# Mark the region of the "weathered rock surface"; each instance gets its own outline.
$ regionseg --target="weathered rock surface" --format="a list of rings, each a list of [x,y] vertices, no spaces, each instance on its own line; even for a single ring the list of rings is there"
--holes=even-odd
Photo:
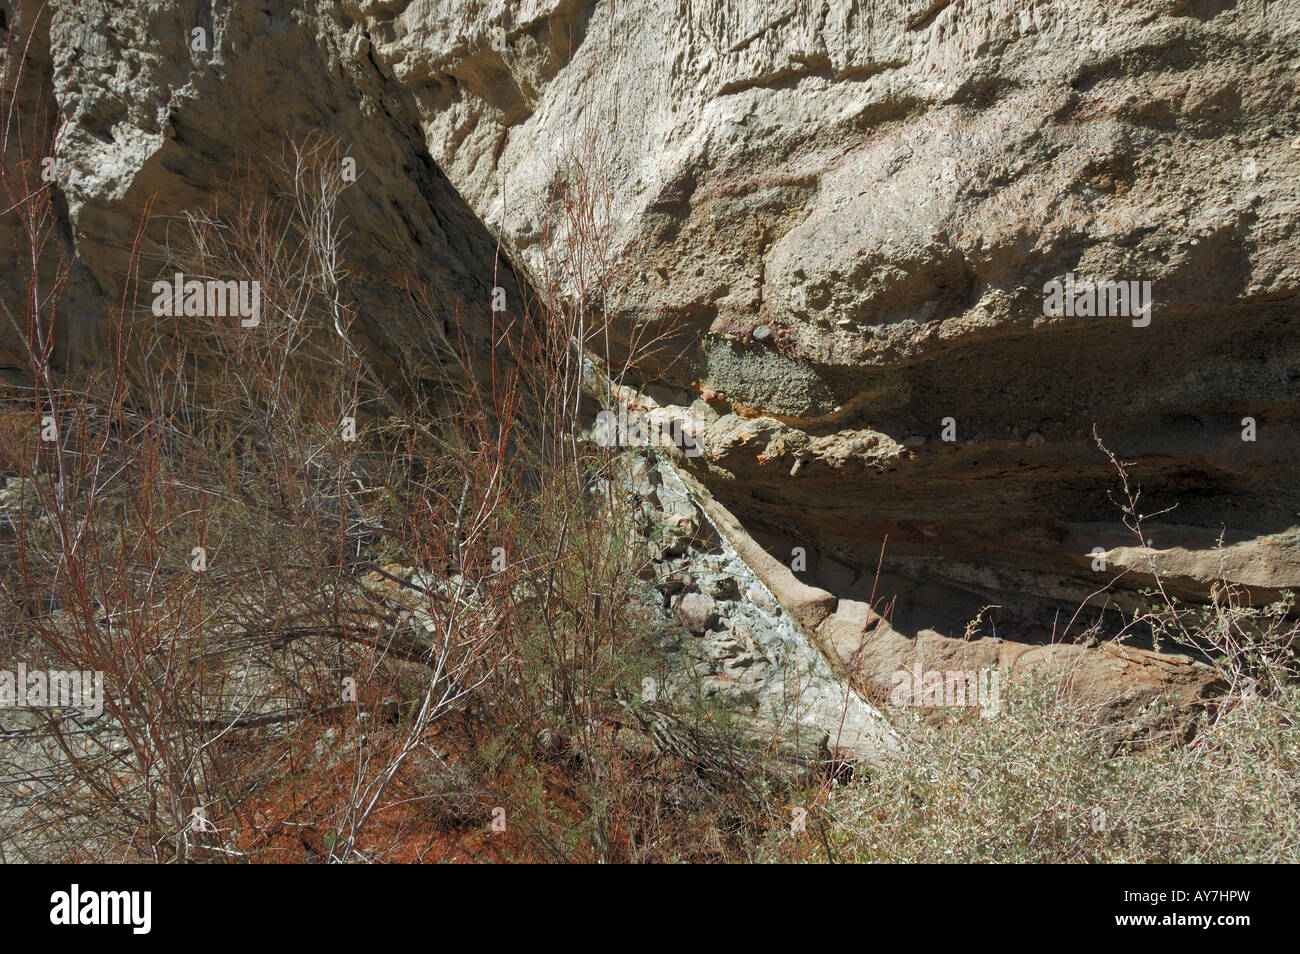
[[[1100,725],[1108,726],[1116,743],[1191,733],[1195,715],[1227,687],[1211,666],[1182,652],[1165,653],[1128,645],[1119,640],[1100,642],[1093,631],[1076,643],[1056,639],[1032,646],[1033,626],[1013,627],[1014,639],[976,635],[986,607],[971,611],[962,636],[952,636],[930,629],[905,635],[866,601],[842,598],[800,581],[792,570],[771,557],[729,512],[710,497],[704,488],[687,475],[683,486],[688,488],[730,552],[734,551],[757,582],[749,595],[771,592],[796,628],[861,698],[893,706],[922,705],[924,716],[939,717],[953,709],[953,698],[931,705],[907,692],[897,694],[905,674],[915,672],[915,684],[961,672],[972,686],[996,672],[999,685],[992,698],[962,697],[955,705],[978,708],[983,716],[997,716],[1003,681],[1020,683],[1037,678],[1058,679],[1066,694]],[[1068,635],[1068,628],[1048,635]]]
[[[663,597],[658,611],[667,619],[674,619],[689,635],[675,646],[676,665],[662,693],[681,701],[695,695],[727,704],[747,717],[750,738],[805,766],[824,771],[829,760],[875,763],[900,751],[899,740],[879,710],[846,683],[783,607],[791,604],[778,598],[715,521],[714,514],[725,516],[709,499],[694,492],[662,456],[632,456],[629,471],[621,477],[624,487],[639,503],[652,552],[652,584]],[[689,513],[691,529],[683,544],[680,517]]]
[[[412,93],[376,65],[355,6],[285,2],[210,5],[193,0],[128,5],[94,0],[49,3],[0,3],[0,33],[25,39],[34,30],[23,90],[45,90],[47,114],[57,111],[63,120],[53,149],[59,201],[66,215],[60,235],[75,257],[55,358],[61,368],[105,361],[107,315],[121,301],[132,247],[148,199],[155,199],[139,266],[147,304],[149,283],[166,272],[166,240],[184,212],[206,212],[240,169],[251,171],[273,195],[288,190],[289,144],[333,139],[356,161],[357,180],[339,196],[344,245],[359,313],[355,343],[390,382],[434,379],[453,355],[440,342],[458,326],[472,344],[485,340],[494,285],[505,289],[508,304],[521,302],[518,285],[496,242],[431,158]],[[0,290],[8,300],[21,301],[21,244],[7,216],[6,235]],[[7,319],[0,330],[3,371],[25,371],[27,361]],[[407,292],[407,284],[428,288],[418,301]],[[5,68],[19,61],[14,50]]]
[[[68,296],[68,362],[102,357],[101,316],[121,294],[124,257],[146,197],[157,194],[156,222],[202,202],[241,157],[270,171],[287,137],[338,136],[364,173],[345,195],[349,255],[371,358],[383,369],[429,375],[444,355],[427,345],[430,323],[458,321],[479,340],[493,282],[519,296],[511,275],[494,270],[496,244],[529,273],[583,239],[563,211],[579,185],[593,190],[609,230],[597,237],[619,344],[647,325],[676,329],[666,360],[642,359],[643,384],[671,414],[692,414],[706,453],[682,461],[765,549],[745,557],[763,575],[803,548],[808,564],[776,594],[805,633],[853,626],[834,615],[852,602],[890,607],[890,625],[905,638],[956,637],[985,604],[998,604],[1009,637],[1046,637],[1041,621],[1094,593],[1122,571],[1116,603],[1160,568],[1177,594],[1199,596],[1217,576],[1243,583],[1260,602],[1300,583],[1300,306],[1300,95],[1300,3],[1214,0],[883,0],[869,4],[836,0],[384,0],[138,4],[53,0],[28,65],[67,124],[55,147],[67,247],[77,254]],[[1152,282],[1152,318],[1045,315],[1045,284],[1070,273],[1082,280]],[[1114,469],[1094,444],[1093,431],[1128,462],[1150,515],[1144,546],[1120,525]],[[430,285],[441,312],[408,308],[394,281],[413,272]],[[211,54],[189,51],[192,28],[209,30]],[[35,13],[3,2],[5,31]],[[6,366],[23,368],[5,327]],[[693,531],[683,513],[680,555]]]
[[[1300,149],[1295,66],[1300,60],[1300,5],[1174,0],[1111,2],[666,2],[542,2],[519,5],[388,5],[372,33],[375,57],[416,94],[433,159],[524,262],[538,265],[567,236],[556,198],[574,161],[607,190],[616,273],[610,307],[626,331],[651,321],[676,321],[685,356],[663,371],[682,406],[707,389],[724,415],[705,431],[701,476],[756,532],[853,568],[874,567],[886,536],[885,567],[912,585],[926,579],[1016,602],[1026,595],[1072,604],[1099,588],[1092,550],[1106,550],[1109,572],[1134,571],[1122,585],[1144,584],[1149,554],[1134,552],[1109,496],[1116,475],[1093,441],[1093,429],[1128,461],[1153,513],[1177,502],[1178,510],[1147,528],[1177,590],[1194,596],[1219,574],[1251,586],[1260,601],[1300,582],[1300,551],[1281,543],[1298,524],[1300,338],[1296,338]],[[1043,285],[1070,272],[1086,280],[1151,281],[1151,324],[1137,328],[1129,317],[1046,317]],[[1243,417],[1258,423],[1256,441],[1242,440]]]

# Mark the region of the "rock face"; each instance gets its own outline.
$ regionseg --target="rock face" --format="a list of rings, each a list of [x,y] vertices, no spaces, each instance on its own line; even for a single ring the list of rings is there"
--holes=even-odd
[[[346,224],[345,250],[359,307],[358,344],[387,379],[436,379],[438,365],[452,356],[430,344],[458,325],[471,343],[484,339],[494,287],[505,288],[507,302],[520,302],[519,288],[495,241],[430,157],[410,88],[395,83],[373,62],[362,25],[338,5],[283,2],[212,5],[193,1],[130,5],[80,0],[73,2],[0,4],[0,37],[36,37],[27,49],[24,89],[47,91],[47,113],[59,112],[63,119],[52,153],[66,219],[60,234],[75,255],[56,358],[63,368],[102,361],[106,355],[106,315],[121,299],[131,250],[147,200],[155,200],[140,259],[143,301],[154,278],[171,276],[164,257],[169,236],[184,212],[203,213],[239,170],[253,173],[271,194],[288,189],[288,144],[330,139],[356,161],[356,181],[340,195],[338,214]],[[26,368],[26,361],[6,319],[0,337],[6,370]],[[10,259],[0,271],[6,297],[18,294],[19,263]],[[418,302],[407,293],[408,282],[428,289]],[[19,61],[14,49],[6,65]]]
[[[1199,594],[1220,574],[1250,586],[1261,601],[1300,581],[1300,551],[1283,541],[1297,525],[1300,494],[1292,475],[1300,462],[1297,191],[1300,149],[1295,66],[1300,59],[1300,5],[1174,0],[1115,2],[824,2],[647,0],[640,3],[539,2],[451,15],[452,4],[408,5],[372,33],[376,58],[417,93],[431,154],[474,208],[535,268],[569,236],[557,197],[575,160],[606,190],[614,262],[609,308],[623,330],[670,321],[679,335],[661,370],[673,404],[710,390],[722,418],[704,433],[700,477],[779,553],[798,545],[815,551],[809,581],[835,588],[815,565],[875,568],[882,545],[902,598],[921,580],[944,584],[954,605],[969,591],[1004,600],[1080,601],[1121,569],[1140,586],[1153,558],[1185,596]],[[1115,309],[1045,315],[1046,284],[1150,281],[1150,320]],[[1119,523],[1114,469],[1094,443],[1093,430],[1132,467],[1150,513],[1178,506],[1150,525],[1149,552]],[[1106,554],[1106,572],[1093,570],[1096,547]],[[911,631],[944,621],[922,614]]]
[[[416,345],[429,322],[459,320],[479,338],[493,284],[520,291],[496,266],[496,245],[532,277],[579,245],[595,255],[617,351],[647,327],[670,332],[664,350],[637,360],[638,384],[668,409],[700,411],[703,455],[682,461],[779,561],[796,568],[801,583],[840,600],[892,601],[891,624],[910,639],[928,630],[955,637],[984,604],[1023,609],[1026,633],[1043,613],[1079,603],[1123,571],[1116,601],[1162,569],[1175,592],[1197,597],[1219,576],[1247,585],[1258,602],[1300,583],[1300,234],[1299,3],[1214,0],[552,0],[198,3],[139,4],[54,0],[31,62],[67,123],[56,149],[69,243],[77,255],[69,313],[96,315],[121,292],[121,264],[146,196],[157,193],[159,216],[195,205],[241,156],[270,164],[287,138],[315,132],[340,138],[364,172],[346,199],[363,324],[386,368],[439,359]],[[1120,524],[1116,474],[1093,433],[1130,465],[1148,515],[1145,546]],[[436,290],[443,312],[404,311],[392,279],[415,271]],[[94,361],[102,329],[79,317],[70,327],[70,353]],[[1094,299],[1086,282],[1122,283],[1138,300]],[[584,231],[571,209],[587,196],[598,228]],[[190,51],[193,28],[209,30],[210,54]],[[1050,314],[1054,280],[1076,300]],[[35,13],[2,3],[6,27]]]

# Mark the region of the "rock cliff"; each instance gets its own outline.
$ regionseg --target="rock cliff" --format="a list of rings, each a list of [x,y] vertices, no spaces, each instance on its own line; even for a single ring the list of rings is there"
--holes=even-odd
[[[0,3],[5,31],[30,28],[39,102],[65,121],[55,148],[66,247],[74,253],[65,362],[96,361],[105,345],[94,318],[121,295],[126,257],[145,199],[155,195],[154,230],[197,203],[242,160],[271,172],[288,139],[314,134],[338,139],[363,173],[343,198],[362,329],[381,368],[423,375],[441,356],[419,349],[428,322],[457,323],[480,342],[494,286],[515,303],[563,252],[583,245],[597,260],[600,307],[646,403],[694,421],[704,453],[679,461],[800,583],[842,603],[889,600],[897,633],[957,636],[985,604],[1003,609],[1003,635],[1046,638],[1054,618],[1127,570],[1110,597],[1123,606],[1157,566],[1181,595],[1200,598],[1217,577],[1246,585],[1257,602],[1300,584],[1300,229],[1300,4],[1291,0],[400,0],[119,3],[55,0],[39,16],[35,4]],[[1149,515],[1144,547],[1120,521],[1117,475],[1097,439],[1128,463]],[[564,207],[579,186],[596,197],[596,231],[583,234]],[[413,308],[400,292],[403,275],[417,275],[436,291],[434,308]],[[665,337],[655,354],[632,354],[646,328]],[[1095,295],[1092,282],[1131,290],[1130,300]],[[557,294],[586,295],[560,275]]]

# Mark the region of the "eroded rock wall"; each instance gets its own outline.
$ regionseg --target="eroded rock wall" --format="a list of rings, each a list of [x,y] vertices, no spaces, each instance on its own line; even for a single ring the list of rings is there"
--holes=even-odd
[[[392,370],[413,353],[424,314],[404,315],[392,295],[394,271],[414,270],[435,288],[447,321],[481,322],[492,279],[495,244],[534,276],[584,241],[567,209],[577,175],[598,199],[604,308],[615,321],[615,350],[647,327],[674,329],[666,350],[638,361],[639,383],[662,406],[695,411],[706,453],[683,462],[783,561],[799,546],[810,554],[805,578],[845,599],[891,594],[902,631],[951,630],[989,601],[1047,610],[1081,600],[1126,567],[1120,588],[1143,585],[1153,557],[1179,592],[1197,596],[1218,575],[1247,584],[1260,601],[1300,582],[1300,483],[1297,187],[1300,183],[1300,3],[1213,0],[536,0],[119,4],[66,0],[50,4],[49,92],[68,123],[57,153],[82,283],[75,312],[89,314],[119,291],[122,254],[146,196],[157,194],[160,219],[197,201],[239,156],[273,157],[288,137],[320,132],[343,141],[366,172],[346,199],[366,334]],[[1072,274],[1080,280],[1151,283],[1150,323],[1124,314],[1045,314],[1045,284]],[[1119,522],[1114,468],[1094,443],[1094,431],[1131,466],[1151,514],[1147,550]],[[95,356],[97,328],[72,322],[73,350]],[[212,54],[190,54],[185,39],[195,25],[212,31]]]
[[[503,287],[509,301],[520,302],[519,287],[495,240],[431,159],[412,94],[374,63],[364,31],[345,4],[287,2],[209,4],[196,0],[135,4],[92,0],[4,4],[5,22],[15,35],[32,33],[24,89],[42,90],[63,119],[53,149],[63,233],[75,255],[74,279],[65,298],[56,362],[65,369],[106,360],[105,317],[122,299],[132,248],[147,202],[154,201],[138,262],[144,302],[153,279],[173,277],[166,267],[168,245],[184,227],[183,215],[212,209],[214,195],[240,188],[236,175],[249,175],[272,196],[290,188],[293,144],[332,141],[356,162],[356,180],[340,193],[337,213],[359,317],[353,335],[374,366],[393,383],[437,379],[440,367],[455,365],[439,331],[456,340],[458,328],[472,344],[486,341],[493,287]],[[22,272],[14,267],[3,278],[12,284]]]
[[[374,53],[414,95],[434,160],[525,263],[538,267],[554,249],[575,241],[556,196],[574,158],[606,192],[615,270],[608,305],[624,333],[667,319],[678,329],[670,362],[643,361],[650,393],[670,407],[708,396],[698,474],[778,554],[811,549],[810,578],[844,595],[861,591],[885,544],[885,579],[911,629],[952,624],[989,599],[1070,604],[1127,568],[1121,589],[1149,584],[1152,558],[1180,594],[1199,595],[1220,575],[1248,585],[1259,601],[1299,582],[1300,339],[1297,335],[1300,4],[1199,0],[1115,2],[833,2],[829,0],[646,0],[631,3],[389,4],[375,8]],[[1151,315],[1045,314],[1046,284],[1070,274],[1080,281],[1150,282]],[[1149,522],[1147,550],[1120,521],[1115,470],[1095,444],[1094,432],[1130,465],[1146,514],[1177,508]]]

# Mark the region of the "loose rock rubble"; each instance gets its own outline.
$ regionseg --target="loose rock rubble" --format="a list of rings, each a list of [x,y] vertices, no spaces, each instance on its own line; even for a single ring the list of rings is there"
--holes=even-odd
[[[655,453],[630,454],[628,468],[621,478],[623,488],[637,499],[653,560],[644,573],[653,588],[653,600],[663,619],[679,625],[684,637],[676,645],[682,663],[663,691],[676,695],[698,690],[704,697],[735,706],[752,717],[755,736],[767,730],[775,736],[798,737],[797,748],[808,757],[873,761],[898,750],[900,743],[881,713],[842,681],[800,631],[769,590],[707,518],[671,465]]]

